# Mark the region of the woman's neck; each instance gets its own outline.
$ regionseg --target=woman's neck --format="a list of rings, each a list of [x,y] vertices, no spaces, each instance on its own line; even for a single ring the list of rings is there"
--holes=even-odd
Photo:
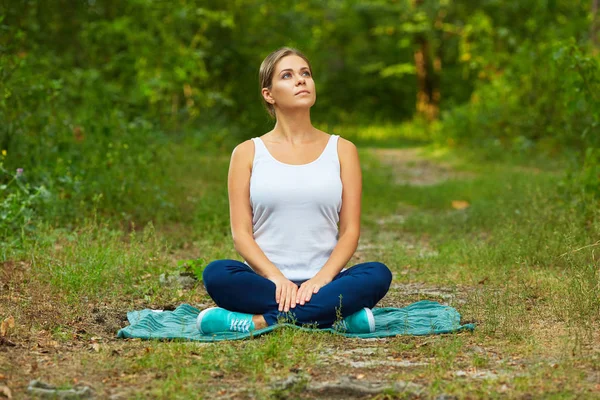
[[[289,142],[293,144],[300,144],[313,141],[319,131],[311,125],[310,110],[300,110],[294,113],[285,113],[278,112],[275,126],[271,132],[273,138],[283,141]]]

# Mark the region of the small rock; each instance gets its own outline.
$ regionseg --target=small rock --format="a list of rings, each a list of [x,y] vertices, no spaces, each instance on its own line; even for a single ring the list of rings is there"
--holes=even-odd
[[[474,346],[471,347],[471,350],[474,352],[472,353],[482,354],[486,353],[485,349],[482,348],[482,347],[474,345]]]
[[[56,387],[38,380],[32,380],[29,384],[27,390],[31,395],[43,398],[66,400],[71,399],[84,399],[91,398],[93,395],[92,389],[87,386],[76,387],[72,389],[57,389]]]
[[[10,399],[12,399],[12,394],[11,390],[8,386],[4,385],[0,385],[0,397],[4,397]]]
[[[455,400],[459,398],[453,395],[443,394],[441,394],[437,396],[436,395],[435,400]]]
[[[399,361],[377,360],[371,361],[350,361],[349,365],[354,368],[365,368],[377,366],[381,366],[400,367],[405,368],[409,367],[424,366],[428,364],[423,362]]]
[[[178,287],[184,289],[189,289],[193,288],[196,284],[197,280],[193,274],[186,273],[170,274],[164,273],[159,276],[159,281],[161,285],[168,287]]]
[[[364,347],[366,348],[359,348],[347,350],[342,352],[342,354],[347,355],[357,354],[366,355],[372,355],[376,353],[378,349],[374,348]]]

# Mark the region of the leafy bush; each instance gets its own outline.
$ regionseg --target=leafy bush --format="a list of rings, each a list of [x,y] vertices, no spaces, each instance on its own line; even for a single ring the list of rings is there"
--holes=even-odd
[[[508,150],[529,154],[540,150],[548,154],[572,151],[576,153],[574,164],[564,185],[569,188],[569,193],[600,198],[599,172],[600,130],[600,68],[597,58],[585,52],[572,40],[545,43],[528,43],[518,49],[511,64],[488,82],[479,86],[473,94],[469,103],[456,108],[443,114],[442,128],[437,131],[436,140],[445,144],[475,146],[491,154],[504,152]]]
[[[456,108],[444,114],[445,139],[458,143],[517,149],[525,149],[536,143],[548,151],[557,150],[566,146],[582,150],[590,146],[595,147],[600,146],[600,89],[600,68],[596,59],[580,50],[573,42],[557,42],[552,44],[524,45],[517,52],[511,65],[505,71],[498,71],[496,77],[478,87],[473,94],[469,103]]]
[[[42,203],[48,192],[43,186],[33,187],[26,181],[23,168],[19,168],[13,173],[5,169],[2,160],[0,162],[0,235],[4,240],[0,241],[0,249],[4,253],[6,249],[27,234],[33,230],[37,207]],[[1,157],[5,159],[7,152],[3,149]]]
[[[22,168],[27,172],[27,179],[32,188],[44,186],[46,195],[43,216],[51,220],[72,221],[96,208],[106,215],[117,215],[122,218],[148,220],[158,213],[169,213],[173,207],[166,195],[170,183],[165,166],[170,163],[169,138],[157,129],[154,123],[143,117],[130,117],[116,104],[110,104],[110,88],[102,90],[103,83],[93,71],[81,71],[55,78],[52,68],[53,57],[27,54],[0,56],[0,69],[10,72],[5,78],[5,93],[0,99],[0,119],[10,122],[0,129],[0,146],[9,154],[4,160],[5,169],[11,171]],[[11,204],[17,203],[16,191],[12,191]],[[35,209],[35,203],[27,200],[27,208]],[[20,192],[25,197],[26,186],[21,185]],[[2,202],[6,203],[10,200],[3,197]]]

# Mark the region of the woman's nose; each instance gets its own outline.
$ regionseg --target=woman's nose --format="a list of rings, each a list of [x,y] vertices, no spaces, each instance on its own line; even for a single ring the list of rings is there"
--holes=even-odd
[[[297,80],[297,84],[305,83],[305,78],[303,76],[299,76]]]

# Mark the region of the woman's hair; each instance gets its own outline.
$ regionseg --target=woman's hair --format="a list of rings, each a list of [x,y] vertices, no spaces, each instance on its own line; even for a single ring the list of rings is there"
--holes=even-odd
[[[312,74],[312,68],[307,57],[297,49],[288,47],[283,47],[268,55],[261,64],[259,71],[259,77],[260,89],[266,88],[270,90],[272,86],[272,82],[275,71],[276,64],[283,58],[289,55],[295,55],[300,57],[306,61]],[[275,109],[273,105],[269,103],[261,96],[263,99],[263,103],[271,117],[275,118]]]

